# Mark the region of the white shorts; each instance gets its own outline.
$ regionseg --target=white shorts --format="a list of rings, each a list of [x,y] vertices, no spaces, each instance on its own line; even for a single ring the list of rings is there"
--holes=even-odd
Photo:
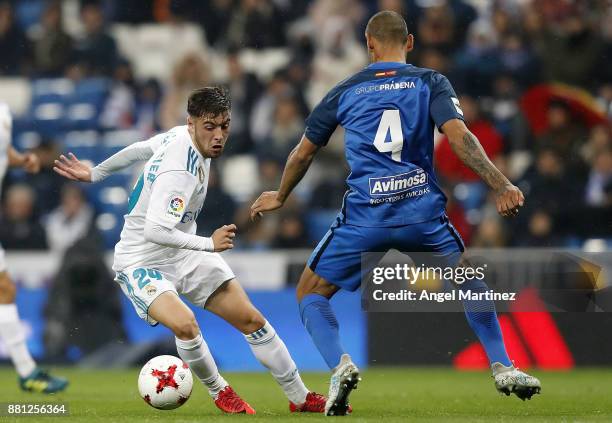
[[[139,316],[150,324],[154,326],[158,323],[148,315],[148,308],[158,296],[167,291],[171,291],[178,295],[183,295],[190,303],[203,308],[211,295],[225,282],[236,277],[231,269],[219,254],[200,251],[193,251],[180,260],[176,262],[150,267],[143,266],[137,267],[132,267],[116,272],[115,281],[119,283],[124,293],[130,300]]]
[[[3,272],[7,270],[5,258],[5,254],[4,250],[0,244],[0,272]]]

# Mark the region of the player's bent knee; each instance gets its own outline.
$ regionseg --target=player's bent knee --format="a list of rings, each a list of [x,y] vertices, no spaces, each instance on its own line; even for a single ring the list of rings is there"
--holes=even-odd
[[[315,273],[307,266],[306,266],[301,276],[296,289],[296,294],[298,302],[302,301],[303,297],[309,294],[318,294],[330,299],[339,289]]]
[[[192,312],[191,315],[181,319],[174,324],[170,329],[172,330],[176,337],[182,340],[190,340],[196,338],[200,332],[200,328]]]
[[[300,278],[296,287],[296,294],[298,301],[301,301],[304,296],[312,292],[316,285],[316,279],[317,275],[312,272],[309,267],[306,266]]]
[[[265,324],[266,320],[260,312],[256,310],[252,310],[254,311],[245,315],[245,317],[241,323],[239,329],[242,333],[246,334],[250,334],[262,328]]]
[[[0,304],[11,304],[15,302],[16,292],[16,288],[14,284],[9,277],[7,272],[2,272],[0,275]]]
[[[175,292],[166,291],[159,295],[151,304],[148,311],[150,317],[167,327],[174,333],[177,338],[184,340],[190,340],[195,338],[200,332],[199,327],[192,310],[184,304]]]

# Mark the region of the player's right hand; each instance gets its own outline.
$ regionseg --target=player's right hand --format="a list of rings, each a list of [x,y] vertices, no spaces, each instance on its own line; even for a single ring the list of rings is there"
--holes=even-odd
[[[213,232],[212,237],[215,252],[221,252],[233,248],[233,239],[235,239],[237,227],[233,224],[228,225],[224,225]]]
[[[250,214],[251,220],[255,222],[262,217],[264,212],[272,211],[277,209],[283,206],[283,202],[278,199],[278,191],[266,191],[268,192],[263,192],[253,204],[251,207]]]
[[[87,182],[92,182],[91,166],[77,159],[75,155],[71,153],[68,153],[68,157],[61,155],[59,160],[55,160],[53,170],[62,176],[74,181]]]
[[[513,217],[517,215],[520,207],[524,206],[525,199],[523,194],[519,188],[511,184],[509,184],[497,193],[496,204],[497,210],[500,215],[506,217]]]

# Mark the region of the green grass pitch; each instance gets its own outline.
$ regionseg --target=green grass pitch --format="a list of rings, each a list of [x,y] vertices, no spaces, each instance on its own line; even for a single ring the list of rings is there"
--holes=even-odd
[[[508,397],[499,395],[494,389],[491,377],[486,372],[458,372],[451,369],[433,368],[373,368],[363,371],[363,380],[350,399],[355,410],[350,417],[339,418],[354,422],[377,422],[438,421],[557,422],[612,421],[612,369],[592,369],[567,372],[533,372],[542,380],[543,392],[531,400],[523,402],[514,396]],[[139,369],[98,371],[74,369],[57,369],[56,373],[70,377],[71,384],[65,393],[53,397],[19,392],[12,369],[4,366],[0,371],[1,382],[0,403],[13,402],[67,402],[71,415],[62,418],[44,417],[0,417],[0,422],[45,422],[64,421],[69,423],[86,422],[175,422],[259,421],[320,420],[325,418],[319,415],[293,415],[288,412],[287,402],[280,389],[267,373],[224,373],[231,385],[258,411],[256,416],[233,416],[221,415],[201,385],[196,383],[190,400],[180,409],[171,411],[159,411],[152,408],[139,398],[136,381]],[[328,375],[321,373],[305,373],[304,378],[309,388],[326,394]]]

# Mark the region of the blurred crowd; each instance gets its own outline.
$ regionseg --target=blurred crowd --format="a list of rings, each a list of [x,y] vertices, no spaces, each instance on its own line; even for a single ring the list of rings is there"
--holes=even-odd
[[[377,0],[122,0],[80,1],[0,0],[0,77],[66,78],[72,81],[102,77],[112,82],[97,120],[98,131],[137,128],[142,139],[185,122],[187,96],[192,89],[207,84],[225,84],[232,95],[232,132],[223,158],[214,162],[206,204],[197,224],[203,236],[225,223],[235,222],[239,226],[238,248],[306,248],[316,244],[340,206],[348,169],[344,161],[341,128],[335,134],[283,211],[256,224],[248,220],[248,207],[260,191],[277,189],[286,157],[302,135],[307,114],[331,87],[369,63],[362,36],[368,17],[378,10],[391,9],[404,15],[417,44],[407,61],[445,73],[458,93],[468,127],[476,135],[491,158],[526,194],[526,206],[518,218],[504,221],[495,212],[492,193],[453,154],[444,136],[437,133],[435,156],[438,177],[449,198],[448,214],[469,247],[533,246],[582,247],[588,239],[612,240],[612,6],[607,0]],[[0,241],[8,249],[65,249],[94,229],[98,211],[79,186],[67,184],[50,171],[52,160],[63,149],[61,135],[43,137],[36,148],[43,161],[43,173],[27,178],[6,177],[0,228]],[[117,38],[121,28],[139,27],[153,23],[172,27],[176,35],[161,54],[169,71],[166,77],[139,77],[138,52],[128,54]],[[263,73],[249,55],[253,51],[280,58]],[[548,83],[540,96],[525,102],[525,94]],[[553,83],[569,86],[566,94],[554,94]],[[197,28],[199,37],[190,37],[184,28]]]

